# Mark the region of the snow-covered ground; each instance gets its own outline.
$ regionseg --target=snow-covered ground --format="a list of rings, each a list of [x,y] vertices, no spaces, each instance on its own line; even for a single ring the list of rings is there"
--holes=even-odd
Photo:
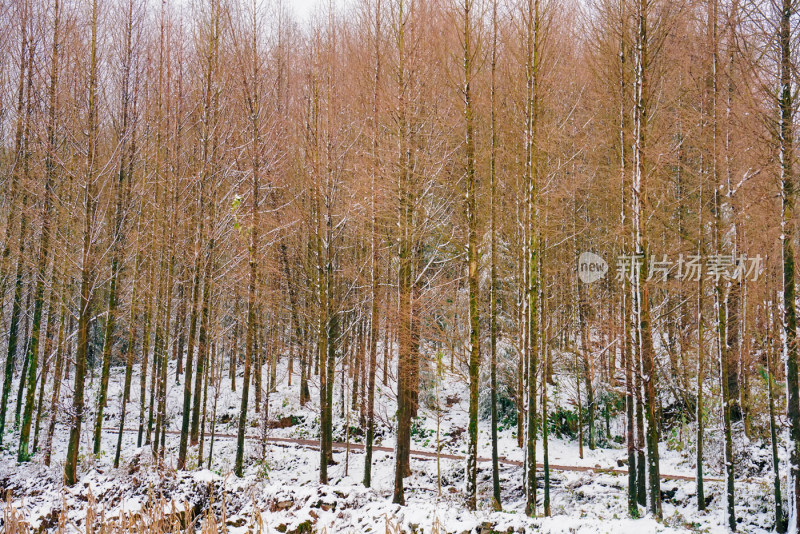
[[[385,532],[398,526],[405,532],[566,532],[573,533],[724,532],[722,483],[707,481],[708,511],[697,513],[693,480],[666,480],[662,482],[664,521],[658,522],[652,518],[628,519],[626,495],[627,477],[605,471],[619,467],[618,460],[626,456],[620,445],[592,451],[584,446],[584,459],[579,458],[577,442],[550,437],[550,464],[593,468],[589,471],[552,471],[552,518],[528,518],[524,515],[523,472],[519,465],[501,464],[503,512],[491,512],[491,463],[480,463],[478,512],[468,512],[464,505],[464,461],[441,458],[441,488],[439,492],[436,458],[411,458],[412,475],[406,482],[406,507],[391,504],[394,475],[393,453],[375,451],[372,489],[362,487],[364,454],[359,450],[335,450],[329,485],[319,485],[319,452],[312,447],[283,442],[248,439],[245,476],[239,480],[232,473],[235,451],[235,435],[240,404],[241,376],[237,393],[230,390],[230,380],[223,377],[217,401],[217,420],[212,461],[208,467],[215,388],[209,387],[203,467],[197,465],[198,447],[189,450],[189,471],[174,471],[179,435],[168,434],[166,464],[155,465],[149,447],[136,448],[136,432],[124,433],[121,468],[112,468],[117,436],[124,368],[113,368],[102,452],[96,457],[90,454],[93,413],[84,425],[79,483],[70,489],[62,484],[62,464],[66,450],[67,427],[60,423],[54,440],[53,463],[49,468],[41,464],[41,454],[25,465],[16,464],[16,436],[9,434],[4,441],[13,448],[0,454],[0,490],[10,493],[9,504],[28,521],[32,529],[54,530],[64,505],[68,510],[67,530],[84,531],[87,501],[96,501],[95,508],[109,518],[159,506],[178,511],[191,508],[194,514],[213,514],[233,532],[249,532],[259,523],[268,532],[305,532],[308,527],[329,532]],[[437,418],[430,401],[440,398],[439,436],[443,454],[463,454],[466,448],[468,392],[464,379],[446,372],[438,387],[425,389],[411,449],[435,452]],[[768,449],[760,444],[738,444],[749,475],[737,482],[737,511],[742,532],[770,532],[772,523],[772,485]],[[311,382],[312,401],[300,407],[297,375],[289,388],[284,360],[278,365],[278,389],[270,395],[270,421],[293,416],[295,425],[267,430],[270,437],[312,439],[318,438],[318,398],[315,378]],[[661,473],[693,477],[692,440],[681,434],[661,442]],[[376,409],[379,426],[376,446],[394,447],[394,380],[383,386],[379,370]],[[341,376],[336,376],[334,441],[347,440],[346,421],[350,420],[352,443],[362,442],[358,412],[341,415]],[[175,368],[170,366],[167,408],[169,430],[179,431],[183,384],[175,381]],[[510,460],[525,460],[512,428],[500,430],[499,455]],[[708,478],[720,477],[719,441],[712,426],[707,447]],[[137,368],[127,419],[129,429],[138,427],[139,401]],[[480,421],[479,457],[491,457],[488,420]],[[251,399],[249,436],[260,436],[263,414],[256,414]],[[98,379],[87,383],[87,403],[93,406]],[[568,403],[566,386],[553,392],[554,403]],[[622,419],[612,419],[612,433],[620,434]],[[536,461],[542,459],[541,440]],[[544,492],[540,479],[539,502]],[[680,433],[692,434],[689,426]]]

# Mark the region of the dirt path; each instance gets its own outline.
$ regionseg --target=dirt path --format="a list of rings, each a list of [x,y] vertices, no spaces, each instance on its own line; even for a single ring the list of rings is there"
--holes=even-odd
[[[601,468],[597,467],[550,464],[549,469],[557,471],[608,473],[618,475],[628,475],[627,469],[613,468]],[[289,445],[297,445],[307,448],[317,449],[321,446],[319,440],[273,437],[267,437],[266,442]],[[411,450],[411,456],[417,459],[429,460],[438,458],[436,452],[417,450]],[[665,480],[672,480],[695,481],[695,476],[667,474],[661,473],[661,478]],[[460,461],[466,458],[462,455],[440,453],[439,459]],[[508,459],[504,457],[499,457],[499,463],[512,466],[522,467],[523,463],[519,461]],[[237,439],[236,434],[216,433],[214,439]],[[341,451],[347,450],[349,444],[340,442],[333,442],[333,449]],[[373,451],[393,453],[394,449],[390,447],[373,446]],[[349,447],[351,451],[364,451],[364,444],[350,443]],[[704,477],[704,481],[711,482],[724,482],[721,478]],[[259,436],[247,435],[246,439],[255,441],[262,440]],[[491,462],[491,458],[479,457],[478,462]],[[168,430],[166,434],[175,435],[180,435],[180,431]],[[138,429],[124,429],[128,433],[137,433]],[[104,428],[104,432],[116,432],[118,431]],[[543,464],[537,463],[537,469],[543,469]]]

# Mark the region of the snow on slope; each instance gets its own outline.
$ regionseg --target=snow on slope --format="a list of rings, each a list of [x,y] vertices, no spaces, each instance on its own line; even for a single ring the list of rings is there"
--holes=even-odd
[[[227,377],[219,386],[216,433],[210,470],[206,463],[211,445],[211,421],[215,388],[209,387],[203,467],[197,465],[198,447],[190,449],[189,464],[193,471],[174,471],[179,437],[168,434],[166,465],[154,465],[149,446],[137,448],[136,433],[124,433],[121,468],[113,470],[124,368],[113,368],[102,452],[97,458],[90,454],[93,413],[84,425],[79,484],[66,489],[61,482],[61,467],[66,451],[67,428],[60,423],[54,441],[54,461],[50,468],[43,467],[39,456],[26,465],[17,466],[15,449],[0,454],[0,490],[11,491],[11,505],[22,512],[33,528],[53,529],[64,502],[69,510],[69,529],[82,532],[89,492],[108,518],[156,505],[223,515],[230,532],[248,532],[257,514],[269,531],[292,532],[310,524],[316,532],[325,527],[328,532],[384,532],[387,522],[400,525],[405,532],[461,532],[547,532],[635,534],[654,532],[724,532],[721,482],[707,481],[706,495],[712,498],[708,511],[697,513],[693,481],[671,480],[662,482],[664,519],[660,524],[651,518],[627,519],[626,477],[602,471],[618,467],[617,460],[626,455],[621,448],[588,450],[580,460],[576,442],[550,438],[550,464],[588,467],[594,471],[552,471],[552,518],[525,518],[522,467],[501,464],[504,513],[490,511],[491,475],[490,463],[479,463],[479,511],[467,512],[462,497],[464,461],[441,459],[441,494],[438,490],[436,458],[411,458],[413,474],[406,483],[407,507],[391,504],[395,462],[391,452],[375,451],[372,489],[362,487],[364,455],[359,451],[335,450],[336,465],[329,467],[330,484],[322,487],[318,481],[319,451],[293,443],[248,440],[246,475],[240,480],[232,475],[236,440],[222,435],[235,435],[240,403],[239,392],[232,392]],[[293,376],[293,387],[287,386],[285,360],[278,365],[278,386],[270,396],[270,421],[293,416],[295,425],[267,430],[270,437],[309,439],[318,438],[317,380],[311,379],[312,402],[301,408],[298,393],[299,376]],[[467,388],[463,380],[446,372],[437,392],[443,406],[438,427],[443,454],[463,454],[466,448]],[[737,508],[743,532],[761,533],[771,531],[771,476],[769,470],[737,483]],[[379,423],[377,445],[394,447],[394,380],[383,386],[379,371],[376,410]],[[414,428],[412,449],[436,452],[436,413],[424,404]],[[694,472],[689,448],[680,453],[661,445],[662,473],[693,476]],[[183,384],[175,380],[175,368],[170,366],[167,409],[169,430],[179,431]],[[510,460],[525,460],[511,428],[500,430],[499,455]],[[341,415],[341,376],[336,376],[334,441],[346,441],[346,415]],[[138,426],[139,400],[137,368],[127,419],[131,429]],[[479,424],[479,456],[488,458],[491,454],[488,420]],[[251,400],[249,436],[260,436],[263,413],[256,414]],[[351,442],[361,442],[358,413],[350,413]],[[710,429],[709,466],[715,467],[714,429]],[[89,405],[93,404],[99,379],[87,384]],[[749,444],[749,457],[763,456],[757,444]],[[563,403],[568,394],[556,390],[552,397]],[[16,436],[7,435],[5,443],[16,444]],[[536,461],[543,457],[540,443]],[[613,422],[612,428],[618,428],[622,420]]]

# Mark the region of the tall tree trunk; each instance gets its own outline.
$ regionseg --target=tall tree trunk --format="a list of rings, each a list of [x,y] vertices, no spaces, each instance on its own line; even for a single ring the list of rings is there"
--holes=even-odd
[[[128,1],[125,27],[125,54],[122,67],[121,94],[121,102],[120,161],[117,179],[114,184],[115,203],[113,213],[113,218],[110,222],[111,242],[111,276],[109,283],[106,320],[104,336],[103,356],[100,387],[98,397],[94,431],[93,454],[99,454],[101,447],[103,419],[104,410],[106,406],[112,351],[114,344],[114,330],[116,321],[117,291],[121,269],[123,240],[122,224],[124,215],[125,182],[131,178],[127,175],[129,168],[128,158],[132,156],[129,151],[131,75],[133,52],[133,24],[134,8],[133,1]]]
[[[174,253],[173,230],[177,225],[177,197],[172,195],[173,200],[170,209],[173,213],[171,224],[165,216],[162,232],[162,243],[166,243],[167,251],[166,268],[167,274],[165,282],[163,325],[159,326],[157,333],[159,352],[159,364],[160,362],[156,431],[154,450],[159,451],[159,459],[163,461],[166,436],[166,413],[167,375],[169,356],[168,350],[170,329],[170,319],[172,315],[172,301],[175,258]],[[169,205],[166,197],[164,205]],[[177,196],[177,187],[174,192]],[[165,197],[169,193],[165,191]]]
[[[209,452],[207,462],[207,469],[211,469],[212,463],[216,432],[217,408],[220,392],[222,365],[222,355],[224,351],[224,346],[220,348],[219,358],[217,356],[217,339],[212,342],[211,352],[210,373],[212,385],[214,386],[214,395],[212,411],[211,428],[211,435],[209,447]],[[217,363],[219,359],[219,365]]]
[[[770,436],[773,470],[773,489],[775,504],[775,519],[774,526],[777,533],[785,533],[787,529],[786,518],[783,508],[781,485],[780,464],[778,452],[778,443],[775,407],[775,363],[779,349],[780,335],[778,324],[780,320],[769,307],[771,303],[765,300],[764,305],[766,320],[769,326],[766,349],[767,367],[767,382],[769,413]]]
[[[267,343],[263,343],[264,339],[264,324],[258,324],[256,328],[256,334],[252,365],[253,365],[253,380],[255,408],[257,415],[260,411],[262,384],[263,382],[263,368],[265,361],[265,353],[268,349]],[[261,350],[258,349],[259,343],[261,340]]]
[[[199,228],[196,240],[195,260],[193,269],[192,294],[189,333],[187,343],[187,349],[183,393],[183,400],[182,419],[178,460],[177,465],[178,469],[185,469],[190,429],[193,369],[195,348],[195,341],[199,310],[199,296],[201,289],[200,285],[202,268],[202,259],[203,255],[200,248],[204,236],[203,231],[203,207],[201,201],[199,217]],[[202,176],[199,187],[203,188]]]
[[[58,402],[62,380],[62,376],[65,365],[64,349],[65,337],[65,324],[68,311],[66,307],[62,303],[59,324],[58,339],[56,353],[56,359],[53,382],[53,387],[50,405],[50,418],[44,446],[44,464],[49,467],[50,465],[52,449],[52,443],[57,417]]]
[[[204,369],[208,352],[211,302],[211,294],[213,290],[213,284],[211,273],[214,260],[214,238],[210,237],[208,243],[204,269],[203,294],[201,317],[198,339],[198,352],[195,376],[194,402],[192,411],[191,428],[191,445],[197,445],[199,440],[200,418],[202,408],[201,399],[204,380]],[[214,200],[212,198],[212,211]]]
[[[144,319],[144,326],[142,342],[142,357],[140,367],[140,404],[139,421],[137,439],[137,447],[142,447],[146,424],[147,382],[147,372],[150,354],[150,337],[152,314],[152,307],[154,283],[153,260],[149,258],[148,273],[148,292],[145,298],[146,299]]]
[[[590,451],[595,449],[595,407],[593,381],[593,358],[591,354],[590,330],[586,316],[586,308],[588,305],[585,294],[587,290],[582,282],[578,281],[578,310],[579,330],[581,338],[582,368],[582,375],[586,390],[586,394],[588,417],[588,443]]]
[[[14,374],[19,332],[19,323],[22,307],[23,275],[23,260],[26,241],[27,225],[26,211],[27,207],[27,184],[23,184],[20,217],[20,230],[11,319],[8,332],[7,347],[2,394],[0,401],[0,446],[4,440],[7,409]],[[22,4],[20,74],[18,88],[16,139],[14,149],[14,163],[11,172],[11,185],[12,201],[16,203],[16,190],[20,181],[20,169],[25,158],[25,119],[28,115],[25,111],[25,92],[26,72],[29,62],[26,58],[34,53],[30,48],[32,44],[28,35],[28,23],[31,8],[29,0],[24,0]],[[6,228],[6,244],[3,255],[4,261],[10,255],[11,231]],[[11,213],[16,210],[10,210],[7,225],[12,226]]]
[[[478,263],[478,221],[477,217],[474,125],[474,116],[471,87],[473,74],[472,56],[474,52],[471,44],[473,30],[471,20],[472,0],[463,0],[463,44],[464,74],[463,91],[466,134],[466,211],[468,228],[467,259],[467,270],[469,293],[470,350],[469,359],[469,414],[466,475],[466,497],[468,509],[473,510],[477,509],[477,461],[478,439],[478,401],[480,354],[479,280]]]
[[[30,364],[30,360],[27,356],[29,343],[26,342],[21,348],[24,356],[23,363],[19,378],[15,412],[14,429],[19,428],[22,402],[28,375],[28,368]],[[24,320],[22,331],[22,338],[29,341],[30,323],[31,316],[28,312],[31,308],[31,300],[33,297],[33,292],[28,290],[24,307],[22,308]]]
[[[490,300],[490,342],[491,358],[490,381],[492,468],[493,509],[497,511],[502,510],[499,470],[497,392],[497,356],[498,316],[497,247],[497,179],[496,174],[498,137],[497,133],[496,98],[497,35],[498,31],[497,14],[497,0],[492,0],[492,38],[490,104],[491,149],[490,156],[490,205],[491,247]],[[547,446],[547,425],[546,386],[544,386],[542,401],[543,419],[543,442],[545,454],[545,515],[549,515],[549,476]]]
[[[699,276],[697,282],[698,286],[697,309],[697,331],[698,355],[696,389],[697,393],[696,402],[696,452],[695,456],[696,466],[696,483],[697,505],[699,511],[703,511],[706,507],[704,487],[704,432],[705,418],[704,394],[703,390],[705,369],[704,332],[704,290],[703,277]],[[701,201],[699,204],[703,205],[702,196],[702,185],[700,192]],[[702,251],[702,245],[698,245],[699,251],[698,257]]]
[[[622,295],[621,300],[622,353],[625,376],[625,393],[626,445],[628,460],[628,513],[633,518],[637,518],[639,514],[638,503],[640,498],[637,466],[635,424],[636,385],[633,378],[634,371],[632,362],[634,347],[633,339],[634,335],[630,319],[633,315],[630,297],[632,293],[629,287],[630,279],[623,276],[621,282]],[[621,206],[622,251],[626,251],[629,242],[627,220],[628,177],[627,134],[627,114],[626,105],[628,94],[626,81],[627,67],[627,44],[626,40],[628,15],[626,9],[626,0],[619,0],[620,36],[619,53],[619,135],[620,192]]]
[[[732,400],[730,389],[731,382],[730,353],[730,341],[738,336],[738,332],[730,333],[729,319],[735,317],[738,299],[723,287],[723,281],[720,272],[709,272],[714,278],[714,299],[717,342],[720,365],[720,376],[724,442],[724,461],[726,492],[726,509],[728,528],[732,531],[736,530],[736,523],[734,503],[734,473],[731,424]],[[718,96],[719,47],[717,26],[718,16],[718,0],[709,0],[709,30],[711,54],[710,87],[711,153],[710,170],[713,186],[713,244],[715,253],[720,257],[723,252],[722,235],[723,231],[721,187],[718,164],[718,144],[719,130],[717,106]],[[734,319],[733,329],[737,328]]]
[[[27,357],[29,364],[27,382],[27,393],[20,435],[18,462],[27,461],[32,453],[29,449],[30,434],[34,407],[38,367],[41,323],[44,305],[45,280],[50,250],[50,224],[52,213],[52,190],[55,179],[55,167],[53,159],[55,147],[56,109],[56,90],[58,67],[58,48],[60,12],[60,3],[56,0],[54,8],[54,37],[51,65],[51,76],[49,93],[48,142],[48,152],[45,163],[46,172],[41,222],[42,226],[39,249],[39,260],[37,270],[32,329],[28,349]],[[32,89],[33,51],[32,46],[29,61],[28,99],[30,107],[30,93]],[[31,137],[30,124],[28,124],[26,137]],[[44,383],[46,374],[42,375],[42,383]]]
[[[638,0],[636,12],[637,19],[634,115],[633,182],[633,212],[636,253],[640,259],[636,282],[638,305],[638,339],[640,350],[645,403],[648,485],[648,503],[651,514],[661,518],[661,504],[658,443],[658,421],[656,415],[655,375],[656,371],[651,329],[649,284],[646,275],[647,255],[649,251],[646,229],[647,214],[646,187],[647,167],[646,163],[647,151],[648,94],[649,52],[648,46],[649,14],[650,6],[648,0]]]
[[[412,150],[410,138],[406,92],[409,82],[406,66],[407,54],[405,41],[407,20],[411,15],[406,10],[406,2],[401,0],[398,7],[399,25],[395,30],[398,61],[396,69],[396,84],[398,92],[397,113],[399,143],[398,164],[399,169],[398,184],[398,199],[399,205],[398,216],[399,232],[398,257],[398,307],[399,315],[396,327],[396,333],[398,342],[397,363],[397,434],[395,454],[395,478],[393,496],[393,503],[405,504],[404,478],[410,474],[410,461],[412,404],[413,400],[412,391],[413,342],[412,337],[412,259],[413,251],[412,236],[413,212],[410,169]]]
[[[91,45],[88,90],[89,109],[87,129],[88,133],[86,181],[85,185],[84,228],[81,273],[80,307],[78,317],[78,332],[73,393],[73,411],[66,458],[64,469],[65,483],[72,487],[77,481],[77,467],[79,452],[81,429],[84,407],[84,387],[89,339],[89,325],[91,316],[93,285],[93,252],[92,241],[93,221],[96,207],[95,188],[95,160],[97,153],[97,106],[96,99],[98,74],[97,69],[97,41],[98,13],[97,0],[93,0],[91,14]]]
[[[249,112],[251,119],[251,174],[252,184],[250,240],[248,250],[249,274],[246,345],[245,350],[245,362],[240,414],[238,424],[237,443],[234,473],[239,477],[243,477],[244,444],[247,422],[250,370],[254,355],[256,320],[256,293],[257,275],[258,233],[260,222],[259,214],[260,130],[259,117],[260,119],[259,62],[257,5],[255,0],[252,6],[251,52],[252,56],[252,85],[245,83]]]
[[[178,307],[173,336],[175,340],[173,347],[173,357],[176,361],[176,369],[175,376],[176,384],[179,384],[179,376],[183,374],[184,359],[183,359],[185,343],[186,339],[185,334],[185,329],[188,299],[186,293],[186,285],[188,281],[186,273],[185,261],[181,261],[182,265],[176,289],[178,301]]]
[[[370,487],[372,478],[372,466],[373,446],[375,430],[375,380],[377,364],[377,344],[380,333],[380,299],[379,274],[380,270],[378,245],[379,241],[377,218],[377,187],[379,164],[379,108],[379,94],[381,79],[381,25],[382,19],[381,0],[377,0],[374,18],[374,36],[375,58],[371,125],[372,129],[371,182],[370,214],[371,218],[371,298],[369,346],[369,357],[367,391],[367,428],[365,448],[364,487]]]
[[[137,292],[139,280],[139,269],[141,261],[141,250],[139,247],[139,242],[137,237],[136,248],[136,253],[134,261],[133,283],[131,295],[127,344],[126,345],[126,362],[120,418],[114,462],[114,467],[118,469],[120,460],[123,435],[127,412],[127,405],[130,398],[130,393],[132,380],[135,351],[137,310]],[[137,223],[137,229],[140,227],[139,220]]]
[[[210,209],[208,234],[203,275],[203,292],[198,339],[198,353],[196,363],[194,393],[190,432],[190,442],[193,446],[198,444],[199,436],[201,401],[205,359],[208,352],[209,321],[211,297],[213,282],[211,274],[213,269],[215,240],[214,236],[216,212],[217,188],[215,182],[217,167],[217,128],[219,92],[217,85],[217,69],[218,71],[221,8],[219,0],[212,0],[208,31],[209,31],[203,98],[204,115],[202,144],[203,172],[201,179],[201,214],[206,201]],[[206,185],[212,186],[208,199],[204,195]]]
[[[629,303],[628,280],[624,279],[622,285],[623,291],[622,302],[623,352],[625,371],[626,445],[628,457],[628,508],[630,516],[636,519],[639,515],[639,486],[637,466],[638,462],[636,446],[635,423],[635,409],[636,397],[635,393],[636,385],[633,378],[633,358],[634,354],[632,340],[633,335],[631,331],[629,317]]]
[[[526,502],[525,513],[529,516],[536,515],[536,493],[537,489],[536,474],[537,410],[536,404],[537,394],[538,352],[539,277],[538,170],[538,142],[537,135],[539,96],[538,95],[540,55],[540,9],[539,0],[528,0],[524,21],[526,62],[525,66],[526,86],[525,125],[525,171],[526,203],[527,259],[528,265],[526,287],[527,295],[527,407]]]
[[[30,15],[30,7],[28,1],[20,3],[21,15],[20,63],[17,93],[17,111],[16,131],[13,157],[9,177],[10,184],[7,190],[8,201],[16,204],[18,195],[19,177],[18,169],[22,155],[25,108],[25,84],[26,58],[28,43],[27,33],[28,29],[27,19]],[[0,398],[0,446],[4,437],[7,408],[15,365],[17,336],[16,331],[19,318],[19,311],[15,316],[12,310],[12,323],[7,340],[10,345],[13,339],[13,348],[9,345],[7,347],[2,394]],[[11,254],[12,230],[14,223],[13,217],[17,210],[9,209],[7,213],[4,235],[2,256],[0,260],[0,318],[5,318],[5,294],[8,264]],[[17,298],[15,285],[14,304],[22,297]],[[15,336],[10,336],[13,331]]]
[[[39,449],[39,441],[41,425],[41,421],[46,397],[45,392],[45,387],[52,367],[54,362],[53,356],[54,352],[53,348],[55,343],[57,316],[56,309],[59,308],[55,288],[58,282],[57,278],[58,274],[54,263],[51,272],[51,282],[50,297],[48,305],[47,322],[45,334],[45,342],[42,375],[39,385],[39,390],[34,427],[34,432],[33,445],[31,450],[34,455]]]
[[[204,368],[202,380],[203,387],[202,394],[202,401],[201,408],[202,412],[199,430],[198,465],[200,468],[204,461],[204,451],[206,428],[208,389],[211,367],[210,357],[211,353],[211,345],[214,343],[210,341],[204,347],[206,353],[201,356],[204,361],[208,363]]]
[[[790,450],[789,531],[794,532],[800,531],[800,392],[798,388],[798,352],[794,245],[796,237],[794,218],[796,183],[793,166],[794,150],[793,136],[794,128],[794,105],[792,87],[793,66],[791,54],[792,50],[791,19],[794,9],[794,0],[782,0],[778,32],[778,43],[780,50],[779,99],[779,134],[778,138],[782,200],[781,220],[783,267],[783,303],[784,355],[786,370],[787,416],[789,424]]]

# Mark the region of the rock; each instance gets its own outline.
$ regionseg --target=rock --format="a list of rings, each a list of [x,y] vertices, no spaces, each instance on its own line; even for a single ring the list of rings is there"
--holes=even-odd
[[[271,512],[272,511],[280,511],[288,509],[292,507],[294,503],[292,500],[286,500],[282,501],[279,501],[273,504]]]
[[[280,429],[287,428],[293,426],[297,424],[297,419],[293,416],[287,416],[269,422],[267,426],[271,429]]]
[[[495,524],[490,522],[483,522],[479,528],[478,531],[479,534],[495,534],[495,529],[494,531]]]
[[[127,469],[129,475],[132,475],[138,472],[141,466],[141,449],[139,449],[135,455],[131,459],[128,464]]]
[[[313,526],[311,520],[306,520],[298,525],[296,529],[289,531],[288,534],[311,534]]]
[[[219,423],[224,424],[230,423],[233,419],[233,414],[229,413],[224,413],[226,414],[222,414],[219,420]]]
[[[667,501],[672,502],[678,490],[677,486],[672,488],[662,489],[661,492],[661,501]]]
[[[237,518],[226,521],[226,525],[230,527],[241,527],[245,525],[246,523],[246,519],[242,517]]]
[[[571,490],[576,490],[582,486],[586,485],[591,484],[592,480],[588,475],[583,475],[578,478],[566,484],[566,487]]]

